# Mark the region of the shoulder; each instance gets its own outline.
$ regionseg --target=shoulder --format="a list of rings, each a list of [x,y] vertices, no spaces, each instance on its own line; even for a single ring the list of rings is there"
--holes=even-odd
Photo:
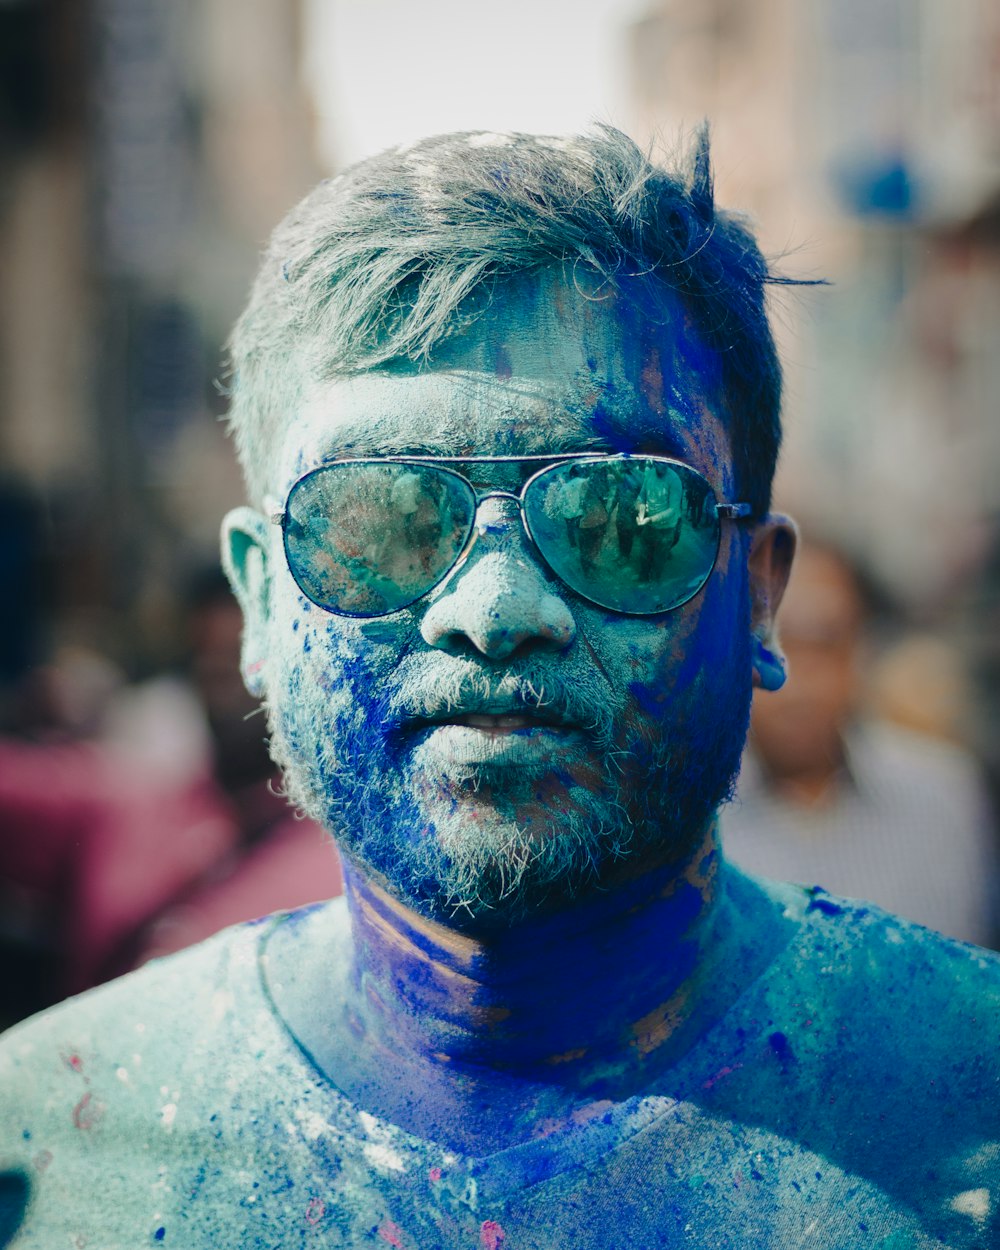
[[[10,1147],[17,1141],[38,1167],[63,1147],[79,1148],[78,1138],[97,1141],[102,1120],[118,1121],[123,1112],[133,1124],[170,1120],[171,1095],[184,1071],[191,1068],[191,1050],[219,1051],[225,1039],[219,1025],[234,1006],[233,964],[247,948],[249,935],[242,927],[219,935],[198,946],[163,960],[64,1002],[8,1030],[0,1041],[0,1164],[12,1164]]]
[[[778,1059],[795,1054],[803,1079],[831,1082],[830,1099],[848,1100],[854,1121],[895,1127],[904,1135],[913,1133],[917,1122],[930,1150],[955,1144],[959,1138],[974,1144],[994,1139],[1000,1116],[1000,955],[982,948],[954,940],[865,903],[833,896],[818,887],[768,887],[798,920],[797,933],[767,985],[767,1012],[774,1021]]]
[[[279,913],[228,928],[202,942],[171,955],[153,960],[138,970],[68,1000],[10,1028],[0,1039],[0,1088],[16,1088],[26,1072],[55,1082],[78,1079],[93,1064],[111,1065],[125,1084],[133,1066],[145,1072],[178,1069],[197,1055],[203,1060],[214,1047],[231,1060],[248,1048],[234,1039],[249,1037],[262,1020],[273,1022],[273,1009],[261,977],[267,944],[276,930],[308,934],[309,938],[325,939],[343,909],[341,899]]]
[[[783,974],[800,982],[802,989],[843,998],[845,1007],[853,1003],[873,1006],[897,999],[923,1011],[938,1009],[949,1021],[972,1009],[989,1026],[1000,1031],[1000,957],[996,952],[948,937],[860,900],[837,897],[818,886],[806,887],[756,879],[758,884],[796,927],[796,936],[785,955]]]
[[[282,917],[272,917],[261,923],[242,925],[67,1002],[9,1030],[0,1041],[0,1176],[20,1185],[30,1208],[19,1246],[75,1245],[74,1237],[100,1231],[103,1246],[123,1248],[155,1237],[173,1185],[192,1193],[208,1183],[206,1168],[217,1176],[261,1168],[260,1152],[273,1149],[273,1139],[256,1132],[257,1116],[275,1113],[274,1100],[303,1094],[307,1083],[297,1051],[276,1019],[260,979],[261,943]]]
[[[0,1090],[4,1091],[3,1112],[18,1098],[38,1101],[36,1095],[86,1082],[98,1072],[126,1088],[155,1085],[160,1075],[175,1080],[177,1074],[194,1068],[205,1070],[215,1057],[224,1061],[219,1070],[229,1070],[251,1051],[283,1038],[261,976],[265,944],[275,930],[315,927],[318,916],[341,911],[337,899],[231,927],[202,942],[64,1002],[9,1029],[0,1039]]]
[[[791,929],[792,937],[764,975],[745,994],[710,1058],[718,1067],[709,1093],[697,1096],[741,1121],[760,1122],[856,1175],[867,1177],[945,1230],[985,1193],[993,1210],[1000,1210],[1000,960],[993,952],[947,938],[867,904],[832,896],[824,891],[751,879]]]
[[[175,955],[154,961],[138,970],[61,1003],[9,1029],[0,1040],[0,1081],[24,1066],[42,1064],[54,1054],[58,1066],[77,1073],[83,1061],[83,1051],[123,1054],[127,1048],[140,1052],[154,1050],[184,1022],[202,1014],[213,998],[230,981],[233,965],[253,956],[252,930],[241,925]],[[68,1045],[69,1055],[65,1062],[60,1054]]]
[[[152,1189],[163,1152],[156,1138],[172,1131],[182,1071],[187,1062],[183,1036],[184,1024],[205,1035],[204,1021],[214,995],[227,982],[226,966],[243,939],[237,930],[82,995],[10,1029],[0,1041],[0,1175],[19,1209],[8,1214],[16,1225],[30,1209],[18,1246],[72,1245],[90,1205],[86,1195],[99,1192],[107,1211],[102,1230],[109,1246],[126,1246],[137,1215],[131,1194]]]

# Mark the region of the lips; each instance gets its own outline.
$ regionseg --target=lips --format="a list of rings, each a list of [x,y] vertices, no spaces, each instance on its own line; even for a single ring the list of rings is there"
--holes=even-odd
[[[461,725],[480,730],[486,733],[499,734],[523,730],[542,728],[568,729],[570,725],[553,717],[519,711],[520,712],[492,713],[473,712],[450,716],[444,721],[439,721],[434,723]]]
[[[454,778],[463,784],[471,779],[481,782],[490,777],[494,782],[523,773],[532,777],[556,767],[565,768],[575,760],[588,755],[593,745],[591,737],[580,730],[579,724],[554,714],[551,709],[538,710],[521,706],[497,710],[491,706],[489,710],[454,707],[431,716],[408,721],[405,726],[415,764],[429,776],[435,773]]]
[[[466,743],[471,751],[476,741],[498,749],[504,744],[536,742],[565,745],[572,738],[597,749],[610,738],[616,699],[591,672],[573,675],[542,667],[523,673],[487,673],[470,663],[450,661],[446,664],[415,660],[398,670],[381,719],[383,732],[409,740],[410,749],[418,742],[445,737]]]
[[[518,707],[507,710],[468,710],[451,709],[445,713],[412,721],[409,727],[416,730],[459,726],[477,730],[485,734],[496,735],[541,729],[566,731],[578,728],[576,724],[550,711]]]

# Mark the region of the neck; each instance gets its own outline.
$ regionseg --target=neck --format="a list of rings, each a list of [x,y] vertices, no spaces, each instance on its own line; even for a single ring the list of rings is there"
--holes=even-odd
[[[351,930],[350,948],[338,941],[334,960],[329,946],[309,940],[308,924],[279,926],[269,943],[266,975],[276,1007],[316,1065],[356,1105],[417,1134],[475,1154],[501,1148],[575,1117],[603,1113],[609,1102],[652,1090],[661,1075],[729,1008],[744,987],[765,968],[788,935],[789,924],[750,881],[721,866],[714,825],[683,863],[647,871],[568,908],[487,938],[467,935],[428,920],[396,900],[345,859],[344,874]]]
[[[701,998],[694,986],[712,976],[721,908],[715,825],[683,864],[653,870],[562,911],[483,938],[460,933],[418,915],[346,863],[344,876],[353,937],[352,981],[358,1021],[370,1041],[390,1051],[433,1062],[535,1076],[559,1072],[572,1083],[588,1084],[596,1074],[648,1065],[657,1052],[667,1053]]]

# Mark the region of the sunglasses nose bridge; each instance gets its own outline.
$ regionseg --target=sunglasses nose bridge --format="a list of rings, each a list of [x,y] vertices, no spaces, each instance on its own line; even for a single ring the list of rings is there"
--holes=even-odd
[[[496,544],[487,540],[500,540],[516,531],[520,522],[520,537],[525,549],[516,553],[507,551],[522,568],[527,562],[538,561],[547,570],[547,563],[542,559],[527,523],[523,507],[523,496],[507,490],[491,490],[481,493],[476,491],[474,519],[467,543],[449,572],[465,567],[468,562],[497,551]]]
[[[559,590],[551,585],[542,561],[530,553],[533,543],[524,523],[520,543],[514,534],[520,511],[520,496],[506,491],[492,491],[477,497],[474,525],[467,547],[433,598],[421,621],[421,634],[431,646],[457,654],[470,651],[493,661],[507,660],[515,654],[535,649],[561,651],[570,645],[576,633],[575,621]]]
[[[489,535],[502,533],[509,523],[511,509],[500,506],[505,503],[514,505],[513,511],[521,515],[521,499],[517,494],[508,491],[496,490],[477,495],[474,528],[475,538],[481,538]],[[487,507],[495,502],[497,506]]]

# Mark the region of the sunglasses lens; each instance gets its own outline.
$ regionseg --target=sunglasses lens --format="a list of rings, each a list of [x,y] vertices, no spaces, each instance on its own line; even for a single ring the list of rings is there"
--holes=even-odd
[[[407,606],[434,587],[454,564],[467,542],[476,509],[470,486],[456,474],[433,466],[365,462],[328,465],[304,477],[294,486],[285,508],[284,541],[289,568],[302,592],[319,606],[341,614],[366,617],[379,616]]]
[[[528,487],[524,508],[532,537],[553,571],[582,596],[603,607],[619,612],[641,615],[661,613],[685,603],[697,593],[711,574],[718,551],[720,530],[715,497],[707,481],[692,469],[651,458],[634,458],[568,462],[544,471]]]

